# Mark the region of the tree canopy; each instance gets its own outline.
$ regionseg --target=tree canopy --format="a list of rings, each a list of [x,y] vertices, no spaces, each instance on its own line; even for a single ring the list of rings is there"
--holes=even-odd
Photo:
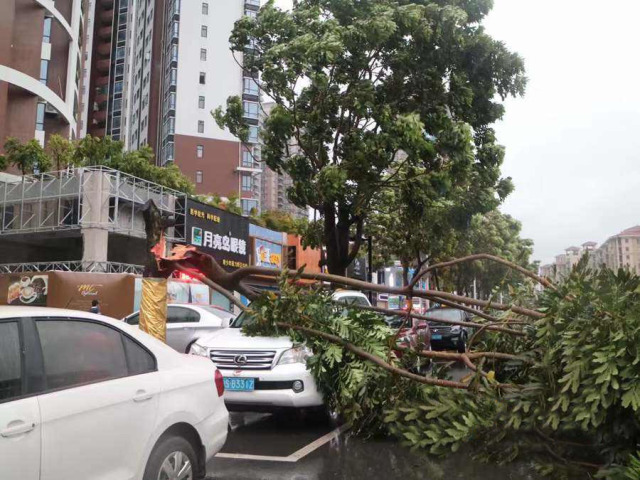
[[[410,1],[302,0],[295,2],[292,11],[281,11],[269,0],[255,19],[247,17],[238,21],[230,38],[232,51],[243,54],[244,68],[260,76],[261,91],[276,103],[260,132],[263,140],[262,159],[275,171],[286,171],[294,181],[287,195],[297,206],[314,208],[321,214],[321,228],[312,228],[326,248],[329,272],[342,274],[357,254],[373,200],[395,176],[395,168],[415,169],[414,175],[428,174],[435,191],[444,198],[454,184],[481,182],[499,190],[504,188],[499,169],[503,153],[490,126],[504,115],[501,101],[510,95],[523,95],[525,83],[523,60],[487,34],[481,24],[493,3],[488,0],[418,0]],[[227,100],[227,109],[214,112],[217,122],[245,141],[248,135],[241,99],[233,97]]]

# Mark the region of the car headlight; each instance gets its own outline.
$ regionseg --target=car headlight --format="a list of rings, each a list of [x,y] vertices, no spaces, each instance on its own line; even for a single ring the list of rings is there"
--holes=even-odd
[[[455,325],[451,327],[451,332],[454,333],[459,333],[461,330],[461,326],[457,325]]]
[[[188,354],[201,356],[208,357],[208,349],[202,346],[197,343],[193,343],[190,348],[189,352],[190,353]]]
[[[277,364],[280,365],[292,364],[299,363],[306,364],[306,360],[313,355],[312,351],[308,347],[304,346],[297,346],[283,352]]]

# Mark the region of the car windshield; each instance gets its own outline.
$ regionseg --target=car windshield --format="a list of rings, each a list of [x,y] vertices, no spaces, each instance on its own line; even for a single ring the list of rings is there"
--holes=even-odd
[[[461,319],[460,310],[452,309],[437,309],[433,310],[427,311],[426,315],[429,319],[438,320],[451,320],[460,321]]]
[[[335,301],[349,305],[364,306],[371,306],[365,297],[357,296],[342,296],[344,297],[340,297]]]
[[[230,326],[230,328],[240,328],[245,325],[252,323],[255,319],[245,311],[243,311],[233,322]]]

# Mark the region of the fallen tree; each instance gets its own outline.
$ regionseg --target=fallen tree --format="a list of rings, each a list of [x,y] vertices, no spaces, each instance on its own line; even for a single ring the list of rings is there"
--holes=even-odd
[[[232,291],[241,292],[254,300],[246,311],[256,319],[244,329],[250,335],[287,335],[297,342],[305,342],[315,353],[307,362],[329,406],[342,414],[358,433],[381,433],[394,436],[406,444],[439,455],[465,447],[483,459],[507,463],[523,454],[535,460],[540,472],[558,478],[583,478],[590,475],[613,479],[636,478],[639,462],[635,455],[640,440],[640,370],[640,278],[625,272],[593,272],[581,264],[564,283],[553,285],[533,274],[525,276],[547,287],[536,296],[531,296],[530,285],[523,283],[523,291],[511,293],[518,305],[483,302],[435,290],[418,290],[413,287],[391,288],[332,275],[247,267],[232,273],[221,271],[213,259],[190,248],[180,248],[161,262],[162,268],[183,270],[219,291],[240,306]],[[451,307],[477,306],[481,315],[473,322],[458,322],[477,330],[465,353],[410,351],[396,347],[397,334],[380,320],[380,313],[389,314],[385,309],[340,308],[332,301],[326,285],[340,286],[433,299],[445,299]],[[410,367],[417,357],[465,363],[472,373],[462,380],[453,381],[437,368],[429,375],[418,374]],[[282,295],[254,292],[245,282],[253,275],[279,277]],[[411,312],[401,313],[407,319],[425,317]],[[457,261],[437,266],[443,269]],[[483,261],[495,261],[486,255]]]

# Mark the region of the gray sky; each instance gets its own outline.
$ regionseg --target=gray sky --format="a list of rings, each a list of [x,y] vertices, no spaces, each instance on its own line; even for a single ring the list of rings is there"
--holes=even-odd
[[[523,222],[523,236],[535,241],[534,258],[546,263],[568,246],[591,240],[601,243],[609,236],[640,223],[640,64],[637,60],[640,37],[637,20],[640,15],[640,1],[633,0],[494,0],[494,9],[485,23],[489,32],[525,58],[529,83],[525,98],[508,101],[505,119],[497,125],[498,137],[508,150],[503,173],[514,178],[516,189],[501,209]],[[284,7],[291,5],[291,0],[277,0]]]

